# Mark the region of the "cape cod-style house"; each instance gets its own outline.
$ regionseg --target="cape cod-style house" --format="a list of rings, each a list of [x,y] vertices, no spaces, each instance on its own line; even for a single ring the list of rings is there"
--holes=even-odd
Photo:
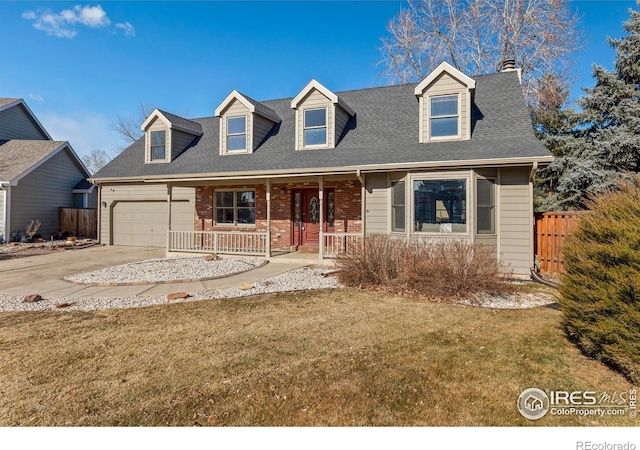
[[[215,109],[214,117],[187,119],[156,109],[141,126],[145,135],[96,174],[91,181],[99,186],[99,235],[103,244],[159,246],[177,252],[247,253],[271,256],[282,252],[315,252],[319,259],[329,258],[371,233],[384,233],[403,239],[460,239],[494,248],[496,257],[509,264],[516,275],[527,276],[533,263],[533,173],[539,165],[548,164],[553,157],[535,137],[521,87],[519,70],[510,69],[494,74],[470,77],[444,62],[419,83],[334,92],[313,79],[292,98],[259,102],[234,89]]]

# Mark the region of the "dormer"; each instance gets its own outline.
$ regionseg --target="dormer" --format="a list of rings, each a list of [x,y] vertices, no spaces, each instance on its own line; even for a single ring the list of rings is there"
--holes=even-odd
[[[220,140],[219,147],[221,155],[234,154],[253,153],[266,137],[274,126],[282,121],[273,110],[243,94],[233,90],[215,110],[215,115],[220,118]]]
[[[202,126],[198,123],[157,109],[155,109],[142,125],[141,130],[145,132],[145,163],[168,163],[172,161],[190,145],[195,139],[203,134]]]
[[[350,118],[355,116],[355,112],[341,99],[317,81],[312,79],[298,95],[291,101],[291,108],[295,109],[295,150],[334,148],[343,132]]]
[[[471,113],[475,81],[446,62],[443,62],[421,82],[417,85],[414,92],[419,102],[419,142],[424,143],[440,141],[458,141],[471,139]]]

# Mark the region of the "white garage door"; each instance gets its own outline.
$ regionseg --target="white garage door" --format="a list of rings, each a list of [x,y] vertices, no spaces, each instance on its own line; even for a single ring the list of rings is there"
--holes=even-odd
[[[166,247],[167,241],[167,202],[118,202],[113,209],[113,245],[133,246]],[[194,229],[194,209],[189,201],[173,201],[172,206],[172,229],[179,231],[190,231]]]

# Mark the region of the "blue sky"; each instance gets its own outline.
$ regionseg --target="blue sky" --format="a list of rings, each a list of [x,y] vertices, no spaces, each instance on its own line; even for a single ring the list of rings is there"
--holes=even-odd
[[[117,116],[134,114],[141,101],[186,117],[212,116],[216,106],[234,89],[260,100],[295,96],[311,78],[315,78],[334,92],[379,85],[380,38],[385,35],[387,23],[403,5],[403,1],[289,1],[233,2],[211,1],[178,2],[130,1],[36,2],[0,0],[0,43],[0,97],[23,97],[55,140],[68,140],[81,157],[96,148],[112,151],[122,140],[109,127]],[[628,9],[637,7],[634,1],[586,0],[570,2],[583,15],[584,49],[575,55],[576,80],[572,96],[580,96],[579,87],[592,87],[591,66],[594,62],[611,69],[614,56],[605,36],[619,37],[623,34],[622,22],[628,18]]]

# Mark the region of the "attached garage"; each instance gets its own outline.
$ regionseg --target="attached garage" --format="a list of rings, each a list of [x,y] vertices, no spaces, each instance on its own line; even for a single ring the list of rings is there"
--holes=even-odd
[[[166,201],[124,201],[114,204],[112,214],[112,227],[113,245],[158,247],[166,247],[167,243],[168,210]],[[172,201],[172,229],[179,231],[192,231],[194,224],[194,211],[192,203],[188,201]]]

